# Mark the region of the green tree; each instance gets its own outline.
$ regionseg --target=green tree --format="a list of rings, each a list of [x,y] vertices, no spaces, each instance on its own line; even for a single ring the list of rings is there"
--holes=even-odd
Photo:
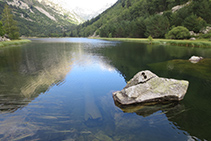
[[[63,33],[63,37],[66,37],[67,35],[65,31]]]
[[[121,0],[121,3],[122,7],[125,7],[125,0]]]
[[[131,0],[127,0],[126,3],[127,8],[129,8],[131,5]]]
[[[108,38],[112,38],[112,33],[109,33],[109,34]]]
[[[205,21],[201,18],[196,16],[195,14],[192,14],[184,20],[183,25],[191,31],[197,32],[198,33],[201,29],[207,25],[206,21]]]
[[[0,36],[4,36],[5,32],[3,28],[3,25],[1,21],[0,22]]]
[[[182,24],[185,18],[187,18],[190,14],[191,16],[191,12],[188,8],[184,7],[182,8],[177,11],[173,13],[172,13],[171,17],[171,21],[170,22],[171,26],[182,26]]]
[[[169,29],[169,21],[167,17],[160,15],[156,15],[152,16],[146,19],[145,21],[146,29],[145,36],[147,37],[151,35],[153,38],[164,37],[164,36],[167,32]]]
[[[129,25],[130,27],[131,25],[130,30],[130,37],[136,37],[134,38],[139,37],[145,37],[144,32],[145,34],[146,28],[144,21],[144,18],[142,17],[140,17],[132,21]]]
[[[191,7],[192,7],[192,12],[196,14],[198,17],[202,17],[207,23],[211,24],[211,17],[210,19],[211,15],[211,1],[209,0],[193,0]]]
[[[4,8],[2,15],[2,19],[3,27],[5,31],[5,32],[9,37],[11,39],[19,39],[19,33],[17,25],[17,23],[13,18],[13,13],[12,15],[10,9],[8,5],[5,5]]]
[[[175,27],[166,34],[166,38],[171,39],[186,39],[190,37],[190,35],[189,31],[186,27],[180,26],[176,26],[178,27]]]

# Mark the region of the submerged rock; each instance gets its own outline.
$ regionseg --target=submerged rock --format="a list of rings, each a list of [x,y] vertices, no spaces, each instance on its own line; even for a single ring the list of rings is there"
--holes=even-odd
[[[119,91],[113,93],[113,98],[115,102],[117,102],[122,105],[128,105],[140,103],[160,102],[165,101],[178,101],[182,100],[185,95],[186,94],[189,83],[188,81],[163,78],[159,77],[150,71],[146,70],[147,71],[142,71],[138,73],[131,79],[123,90]]]
[[[193,56],[188,60],[192,62],[190,63],[197,63],[204,58],[202,57],[197,56]]]
[[[205,80],[210,82],[211,80],[211,59],[209,58],[205,58],[196,63],[191,63],[191,61],[187,60],[185,60],[177,59],[164,62],[155,63],[151,64],[148,64],[148,65],[152,71],[160,72],[160,74],[165,75],[168,73],[168,74],[172,74],[176,75],[178,74],[181,76],[185,77],[185,76],[197,78],[198,79],[202,79],[203,82]],[[186,75],[184,76],[182,75]]]
[[[184,111],[184,105],[182,105],[178,102],[166,101],[168,102],[162,103],[157,104],[159,103],[142,104],[128,105],[127,106],[116,104],[118,103],[115,103],[117,107],[118,106],[124,113],[136,113],[138,115],[145,117],[147,117],[159,111],[162,111],[163,114],[165,114],[171,111],[175,111],[173,112],[175,113],[179,112]]]

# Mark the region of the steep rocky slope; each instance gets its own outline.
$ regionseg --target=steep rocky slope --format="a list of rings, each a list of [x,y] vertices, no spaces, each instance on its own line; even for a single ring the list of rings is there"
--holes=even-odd
[[[0,0],[0,18],[3,11],[4,5],[7,4],[11,9],[16,21],[18,21],[18,25],[22,36],[60,36],[68,34],[68,31],[73,28],[78,24],[84,21],[83,20],[82,18],[81,18],[76,14],[63,9],[63,8],[56,4],[55,4],[48,0]]]

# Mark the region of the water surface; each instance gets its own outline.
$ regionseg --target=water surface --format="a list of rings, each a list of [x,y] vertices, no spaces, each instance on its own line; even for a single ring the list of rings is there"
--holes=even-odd
[[[193,55],[198,55],[207,58],[211,58],[211,49],[207,48],[195,48],[179,47],[158,45],[154,46],[137,43],[116,42],[82,38],[50,38],[48,39],[32,39],[32,43],[20,46],[13,46],[0,49],[0,140],[68,140],[73,141],[94,140],[99,141],[103,140],[126,141],[131,140],[135,141],[146,140],[210,140],[211,120],[211,97],[210,93],[211,83],[211,74],[210,59],[206,60],[206,64],[202,63],[197,65],[186,61]],[[148,106],[143,107],[139,105],[127,108],[120,108],[114,104],[112,97],[112,92],[123,89],[126,84],[137,72],[148,69],[162,77],[188,80],[190,84],[188,91],[184,99],[179,104],[172,104]],[[182,64],[187,63],[190,68],[186,68],[175,63],[178,59]]]

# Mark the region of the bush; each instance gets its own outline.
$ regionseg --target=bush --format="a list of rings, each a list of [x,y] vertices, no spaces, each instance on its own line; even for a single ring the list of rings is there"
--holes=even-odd
[[[153,39],[151,35],[148,37],[148,39],[150,43],[151,45],[153,40]]]
[[[206,38],[211,38],[211,33],[206,33],[208,34],[204,34],[199,37],[203,38],[208,39]]]
[[[166,34],[166,38],[171,39],[185,39],[190,38],[190,34],[188,29],[186,27],[180,26],[176,26],[178,27],[175,27]]]

